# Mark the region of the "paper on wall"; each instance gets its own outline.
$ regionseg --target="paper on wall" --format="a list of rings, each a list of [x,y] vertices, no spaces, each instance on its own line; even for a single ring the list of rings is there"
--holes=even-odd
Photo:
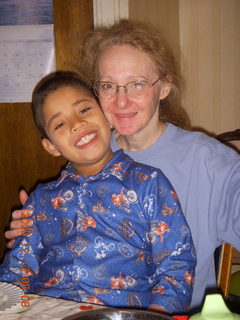
[[[55,57],[53,35],[53,25],[19,25],[15,26],[0,26],[0,102],[30,102],[31,100],[32,91],[39,80],[45,75],[55,70]]]

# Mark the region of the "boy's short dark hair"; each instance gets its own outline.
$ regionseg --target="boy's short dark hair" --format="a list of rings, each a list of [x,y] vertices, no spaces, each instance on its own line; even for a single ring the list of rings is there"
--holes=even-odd
[[[44,122],[43,118],[43,114],[42,112],[45,100],[49,95],[51,93],[62,87],[66,87],[66,86],[74,88],[83,90],[92,97],[97,100],[97,99],[92,88],[86,83],[81,75],[75,72],[67,71],[58,71],[50,74],[43,78],[36,86],[33,92],[32,97],[32,112],[33,116],[36,126],[40,133],[43,138],[49,138],[45,130]]]

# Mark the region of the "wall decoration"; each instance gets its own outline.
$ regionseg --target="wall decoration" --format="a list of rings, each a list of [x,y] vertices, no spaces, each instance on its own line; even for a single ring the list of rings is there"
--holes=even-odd
[[[53,17],[52,0],[1,0],[0,5],[0,98],[0,102],[27,102],[31,101],[32,90],[40,79],[45,75],[55,70],[55,61],[53,29]]]

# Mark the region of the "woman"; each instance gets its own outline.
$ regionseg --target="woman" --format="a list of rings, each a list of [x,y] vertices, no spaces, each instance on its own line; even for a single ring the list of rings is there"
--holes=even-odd
[[[240,156],[231,149],[202,133],[188,131],[181,128],[187,124],[182,125],[184,117],[179,101],[181,89],[181,81],[174,58],[159,34],[147,26],[126,21],[122,21],[112,27],[95,31],[88,36],[85,47],[85,56],[82,65],[85,73],[94,85],[95,91],[98,96],[105,115],[114,128],[111,144],[114,151],[121,148],[135,160],[160,168],[167,176],[172,183],[179,196],[183,211],[191,229],[196,248],[198,261],[196,271],[196,276],[191,307],[195,308],[200,306],[206,289],[216,287],[213,254],[216,248],[226,241],[240,250],[240,230],[238,221],[240,220]],[[7,239],[13,239],[21,231],[13,230],[6,233]],[[15,229],[19,227],[19,223],[12,221],[11,228]],[[21,215],[21,211],[13,212],[13,216],[18,219]],[[22,194],[23,202],[27,195]],[[179,250],[185,250],[179,245]]]

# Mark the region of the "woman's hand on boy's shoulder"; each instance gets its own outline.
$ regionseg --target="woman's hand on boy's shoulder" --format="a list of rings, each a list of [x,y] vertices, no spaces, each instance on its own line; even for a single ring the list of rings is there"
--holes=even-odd
[[[26,218],[30,217],[32,214],[32,210],[22,209],[18,210],[14,210],[12,213],[12,220],[10,224],[10,230],[6,231],[5,234],[6,239],[10,240],[7,244],[7,246],[10,250],[13,246],[16,238],[21,235],[22,231],[22,224],[21,220],[23,217]],[[28,195],[25,190],[21,190],[19,194],[20,201],[23,206],[28,199]],[[30,227],[33,223],[34,222],[30,219],[29,219],[29,225]]]

